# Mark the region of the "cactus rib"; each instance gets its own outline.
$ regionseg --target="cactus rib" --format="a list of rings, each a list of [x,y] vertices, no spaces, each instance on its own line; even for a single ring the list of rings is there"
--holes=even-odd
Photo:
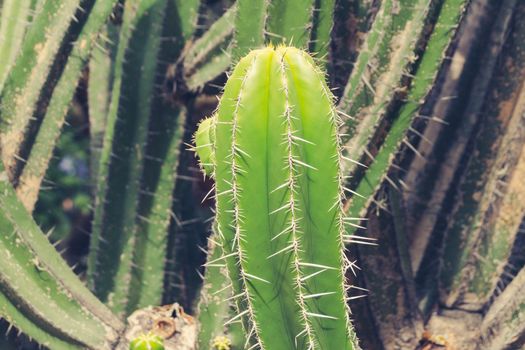
[[[115,26],[109,23],[107,23],[100,32],[99,36],[106,39],[92,50],[88,65],[89,69],[89,75],[87,92],[88,96],[88,111],[90,138],[90,177],[94,190],[96,187],[96,180],[98,177],[98,168],[100,161],[100,153],[103,146],[103,138],[109,106],[111,98],[111,88],[113,76],[115,53],[118,41],[118,34]]]
[[[205,277],[201,291],[198,307],[199,334],[197,338],[197,349],[204,349],[213,348],[213,344],[217,338],[224,337],[229,340],[231,347],[241,349],[245,343],[243,332],[240,322],[233,322],[225,326],[225,323],[231,318],[235,317],[233,305],[229,302],[231,295],[231,283],[228,279],[226,267],[222,260],[223,253],[223,249],[217,241],[220,238],[214,233],[208,240],[208,262],[206,265]]]
[[[310,40],[310,36],[313,25],[313,21],[315,5],[315,1],[311,0],[272,0],[268,8],[268,13],[266,29],[266,33],[267,41],[277,44],[283,44],[301,48],[307,49]]]

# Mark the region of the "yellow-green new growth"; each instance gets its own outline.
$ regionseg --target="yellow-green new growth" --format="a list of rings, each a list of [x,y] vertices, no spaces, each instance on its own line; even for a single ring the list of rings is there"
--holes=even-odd
[[[291,47],[268,47],[251,52],[238,63],[227,83],[217,113],[202,123],[196,135],[196,150],[202,161],[204,170],[216,179],[217,230],[224,252],[224,256],[239,312],[231,322],[243,317],[248,338],[255,339],[254,346],[263,349],[354,349],[359,348],[348,317],[344,276],[347,265],[342,244],[343,220],[339,138],[337,133],[338,117],[333,104],[333,98],[321,72],[307,52]]]
[[[146,334],[143,334],[136,338],[131,341],[129,349],[132,350],[164,350],[164,342],[162,338],[150,332]]]

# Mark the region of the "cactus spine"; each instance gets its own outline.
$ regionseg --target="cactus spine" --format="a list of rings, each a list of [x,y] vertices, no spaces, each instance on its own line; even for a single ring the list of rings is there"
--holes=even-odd
[[[248,317],[251,328],[247,330],[259,347],[269,349],[286,347],[302,349],[326,348],[337,349],[355,349],[357,345],[348,317],[349,311],[346,306],[344,276],[346,265],[342,240],[343,222],[339,140],[337,132],[338,118],[333,106],[333,98],[320,71],[307,53],[292,47],[267,47],[250,53],[239,62],[228,81],[216,115],[211,122],[211,137],[197,137],[197,152],[209,161],[215,157],[213,172],[216,182],[217,214],[217,230],[240,309],[238,315]]]

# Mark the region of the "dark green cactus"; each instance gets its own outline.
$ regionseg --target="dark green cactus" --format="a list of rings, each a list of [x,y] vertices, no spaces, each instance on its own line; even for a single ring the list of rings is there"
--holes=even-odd
[[[338,117],[333,105],[333,98],[324,80],[324,75],[306,52],[292,47],[269,47],[251,52],[238,63],[226,85],[217,113],[212,119],[201,124],[202,128],[197,134],[197,151],[205,163],[214,162],[213,175],[216,181],[217,217],[217,231],[240,310],[237,317],[246,316],[250,328],[245,330],[256,339],[254,346],[271,349],[286,347],[304,349],[324,348],[337,349],[354,349],[358,347],[348,316],[350,312],[346,306],[344,275],[347,265],[343,252],[342,174],[340,168],[339,138],[337,133]]]

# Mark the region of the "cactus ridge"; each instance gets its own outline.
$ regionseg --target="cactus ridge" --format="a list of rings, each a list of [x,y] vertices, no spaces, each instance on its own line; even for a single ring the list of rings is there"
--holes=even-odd
[[[342,177],[340,167],[339,139],[337,134],[338,118],[333,105],[333,97],[324,80],[324,75],[316,66],[312,58],[303,51],[292,47],[269,47],[253,51],[239,62],[227,84],[216,115],[212,119],[210,131],[215,137],[197,137],[197,152],[207,163],[215,158],[214,176],[216,180],[217,225],[235,295],[243,299],[236,302],[240,309],[238,317],[247,316],[249,331],[256,339],[255,347],[270,348],[287,344],[291,347],[302,349],[328,348],[353,349],[357,347],[348,317],[349,311],[346,306],[344,274],[348,265],[343,253]],[[210,128],[210,122],[201,123],[202,128]],[[211,151],[205,146],[211,143]]]

